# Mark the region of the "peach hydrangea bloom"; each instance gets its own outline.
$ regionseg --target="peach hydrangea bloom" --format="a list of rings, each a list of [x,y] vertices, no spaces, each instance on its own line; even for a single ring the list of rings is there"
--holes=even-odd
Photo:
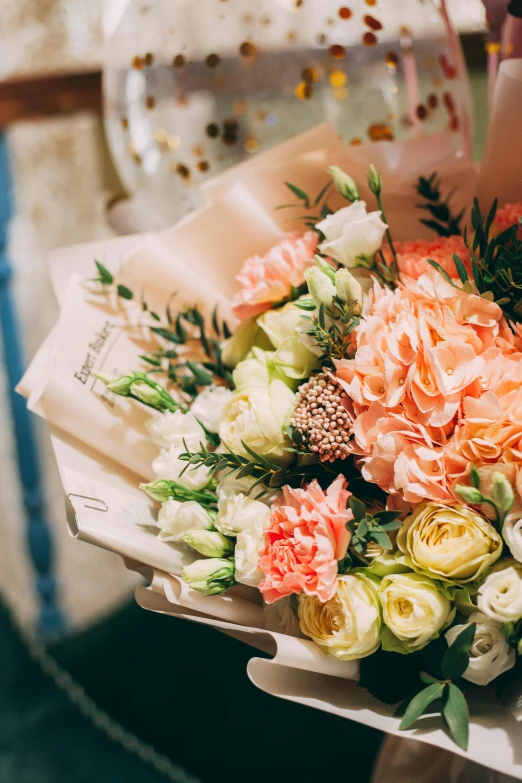
[[[293,489],[285,485],[282,498],[274,504],[270,528],[266,532],[266,545],[259,564],[266,575],[259,587],[266,603],[270,604],[282,597],[303,592],[307,595],[316,595],[322,603],[330,600],[336,592],[337,562],[345,557],[350,539],[350,534],[345,524],[353,518],[352,511],[346,507],[351,493],[346,489],[347,481],[341,474],[325,492],[315,479],[304,489]]]
[[[400,274],[416,280],[432,268],[428,262],[429,258],[437,263],[453,278],[458,277],[453,259],[453,254],[457,254],[471,274],[471,263],[470,254],[461,235],[460,236],[441,237],[430,241],[420,240],[397,242],[395,248],[397,255],[397,260]],[[390,249],[387,245],[383,250],[387,264],[391,263],[392,258]]]
[[[257,316],[269,309],[274,303],[282,301],[289,296],[293,287],[299,287],[305,282],[304,273],[306,269],[314,264],[314,255],[317,249],[318,237],[314,232],[307,232],[303,235],[296,231],[286,234],[278,245],[270,249],[266,255],[252,257],[245,261],[236,279],[240,282],[241,288],[233,300],[232,309],[235,315],[243,320]]]
[[[354,359],[336,362],[336,377],[353,402],[352,449],[359,457],[364,478],[393,494],[402,494],[407,502],[416,503],[426,499],[442,501],[451,499],[454,470],[450,471],[446,463],[452,437],[459,422],[465,415],[465,401],[479,399],[492,385],[506,383],[506,361],[517,378],[519,363],[520,337],[512,333],[504,320],[500,306],[476,295],[466,293],[450,285],[434,269],[415,281],[411,280],[391,292],[376,283],[365,305],[365,317],[356,331],[357,350]],[[457,472],[465,470],[466,458],[453,450],[451,458]]]
[[[496,213],[493,225],[493,232],[496,236],[514,225],[518,224],[519,220],[522,216],[522,201],[512,204],[507,204],[503,207],[498,209]],[[522,238],[522,227],[519,227],[518,232],[519,238]]]

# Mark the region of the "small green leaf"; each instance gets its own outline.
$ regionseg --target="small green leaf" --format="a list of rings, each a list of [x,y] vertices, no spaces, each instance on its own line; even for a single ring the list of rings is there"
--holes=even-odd
[[[187,365],[191,371],[194,376],[194,379],[197,385],[203,386],[207,386],[213,383],[213,376],[209,373],[204,370],[200,365],[191,361],[187,361]]]
[[[307,209],[310,207],[309,198],[307,194],[302,190],[298,187],[289,182],[285,182],[286,187],[304,203]]]
[[[404,730],[410,728],[424,713],[430,704],[442,697],[446,686],[442,683],[433,683],[416,695],[410,702],[399,726],[400,730]]]
[[[151,327],[151,331],[161,337],[167,340],[176,344],[180,344],[181,341],[177,334],[170,330],[162,327]]]
[[[441,662],[441,669],[443,677],[454,680],[459,678],[463,675],[467,668],[469,663],[469,651],[475,637],[476,624],[472,623],[464,628],[446,651]]]
[[[469,711],[466,699],[461,690],[454,684],[450,683],[446,692],[443,710],[443,715],[452,737],[458,746],[464,750],[467,750],[469,742]]]
[[[462,283],[466,283],[469,279],[468,274],[463,263],[457,254],[453,254],[453,259],[457,272]]]
[[[323,198],[330,187],[331,187],[332,183],[330,180],[320,191],[316,197],[313,203],[314,207],[318,205]]]
[[[480,475],[475,465],[472,465],[470,477],[471,484],[477,489],[480,487]]]
[[[120,283],[117,287],[117,292],[120,297],[126,300],[132,300],[133,298],[133,293],[130,289],[125,286],[121,284]]]
[[[441,265],[431,259],[428,259],[428,263],[439,272],[444,279],[451,285],[454,286],[453,282],[451,278],[443,268]]]
[[[354,520],[358,522],[363,519],[366,514],[366,508],[364,504],[353,496],[349,498],[349,505],[352,512],[354,516]]]
[[[427,685],[434,684],[439,682],[439,680],[431,675],[425,672],[420,672],[419,676],[422,682]]]
[[[455,486],[455,490],[461,497],[466,503],[475,504],[479,504],[483,502],[483,496],[481,492],[477,489],[466,485],[459,484]]]
[[[113,276],[105,266],[100,262],[96,260],[95,262],[99,275],[99,279],[101,283],[107,285],[112,284],[114,279]]]

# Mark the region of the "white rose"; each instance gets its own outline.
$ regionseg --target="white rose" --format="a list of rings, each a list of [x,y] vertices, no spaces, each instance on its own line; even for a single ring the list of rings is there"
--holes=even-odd
[[[262,523],[255,523],[254,525],[238,533],[236,543],[234,554],[235,562],[235,579],[239,583],[254,587],[258,587],[264,577],[264,573],[259,567],[259,562],[261,554],[265,546],[265,528]]]
[[[512,555],[517,561],[522,562],[522,511],[508,513],[506,517],[502,529],[502,535],[509,548]]]
[[[522,578],[513,566],[491,573],[480,588],[477,601],[480,611],[492,619],[500,623],[515,622],[522,618]]]
[[[318,247],[321,253],[330,257],[347,267],[357,266],[360,260],[372,260],[381,246],[387,226],[381,219],[381,212],[377,211],[367,214],[366,203],[362,201],[357,201],[348,207],[339,210],[317,224],[317,228],[325,235],[325,241]]]
[[[377,586],[373,581],[363,574],[338,575],[336,592],[333,598],[324,603],[316,597],[303,594],[299,597],[298,612],[302,632],[314,641],[324,652],[341,660],[350,660],[362,658],[372,654],[381,646],[381,619]]]
[[[218,513],[215,520],[215,528],[225,535],[234,536],[241,532],[258,526],[264,529],[270,525],[271,509],[265,504],[251,496],[240,493],[228,493],[220,495],[218,503]]]
[[[157,479],[161,479],[171,481],[175,481],[188,489],[198,491],[208,486],[210,482],[211,478],[208,474],[208,467],[201,466],[194,469],[191,465],[187,469],[187,462],[179,459],[180,454],[184,452],[184,448],[180,448],[176,446],[171,446],[170,449],[161,449],[159,456],[152,462],[152,467]]]
[[[212,528],[212,520],[208,513],[200,504],[195,501],[180,502],[173,499],[170,499],[162,504],[158,517],[159,537],[162,541],[169,542],[181,542],[188,531],[196,529],[200,530]]]
[[[191,408],[191,413],[209,432],[218,433],[222,412],[225,406],[233,395],[233,391],[221,386],[206,389],[197,396],[194,401]]]
[[[295,595],[283,597],[272,603],[263,605],[263,611],[265,619],[265,626],[266,630],[284,634],[297,638],[303,638],[298,617],[297,617],[293,607]]]
[[[407,573],[387,575],[383,578],[380,587],[380,593],[384,622],[394,636],[402,642],[404,647],[410,652],[422,648],[430,641],[438,636],[443,627],[449,623],[454,615],[450,602],[438,589],[435,583],[429,578],[419,574]]]
[[[476,612],[469,616],[467,624],[477,623],[474,639],[469,652],[469,665],[462,677],[478,686],[484,686],[506,671],[514,666],[516,658],[515,650],[509,646],[501,630],[501,626],[482,613]],[[467,627],[463,624],[454,626],[446,632],[445,637],[449,646],[453,643],[459,634]]]
[[[293,455],[285,449],[291,444],[283,430],[283,426],[295,403],[295,395],[281,380],[275,380],[265,389],[246,389],[235,394],[225,407],[221,420],[220,433],[221,441],[234,453],[249,457],[244,447],[243,442],[257,453],[282,466],[291,461]]]
[[[166,448],[174,445],[184,450],[184,441],[190,451],[198,451],[206,441],[205,432],[192,413],[174,412],[167,411],[152,417],[145,423],[154,443],[161,447]]]

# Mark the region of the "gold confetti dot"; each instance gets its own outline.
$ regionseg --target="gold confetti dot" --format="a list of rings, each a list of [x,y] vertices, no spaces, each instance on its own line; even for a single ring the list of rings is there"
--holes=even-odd
[[[417,106],[416,111],[417,116],[419,120],[424,121],[428,116],[428,109],[423,105],[421,104]]]
[[[438,106],[439,101],[437,95],[436,95],[432,93],[428,96],[427,101],[428,106],[431,110],[435,110]]]
[[[167,130],[162,128],[155,129],[154,135],[156,142],[162,146],[167,146],[168,138],[168,134]]]
[[[220,63],[220,59],[219,55],[218,55],[214,53],[208,55],[206,59],[206,63],[207,67],[212,68],[212,69],[218,67]]]
[[[486,45],[486,52],[487,54],[496,55],[500,52],[501,46],[502,45],[498,42],[488,42]]]
[[[339,44],[335,44],[330,47],[330,53],[333,58],[339,60],[344,58],[346,54],[345,47]]]
[[[287,32],[286,38],[289,43],[294,43],[298,40],[298,36],[296,31],[292,30]]]
[[[363,36],[363,44],[368,47],[372,47],[376,45],[377,43],[377,39],[374,33],[372,32],[366,32]]]
[[[249,58],[254,56],[256,51],[254,46],[250,41],[246,41],[241,43],[239,47],[239,52],[241,56],[245,58]]]
[[[374,31],[379,31],[383,29],[382,23],[374,17],[370,15],[364,15],[364,23]]]
[[[347,74],[340,70],[335,70],[330,73],[329,77],[329,81],[332,88],[336,89],[340,89],[345,87],[347,80]]]
[[[141,165],[142,161],[142,157],[141,156],[137,151],[135,146],[132,142],[129,145],[129,150],[132,157],[134,161],[137,165]]]
[[[182,163],[178,163],[176,166],[176,172],[182,179],[186,180],[190,179],[191,174],[190,173],[190,169],[186,165]]]
[[[313,86],[308,83],[303,81],[297,85],[295,91],[295,95],[301,100],[305,100],[309,99],[313,96],[314,90]]]
[[[154,55],[149,52],[145,54],[144,62],[146,66],[150,66],[153,64],[154,60]]]
[[[121,125],[124,130],[127,130],[129,126],[128,118],[126,117],[121,117],[120,119]]]
[[[173,59],[173,66],[177,69],[181,69],[185,67],[186,63],[185,57],[181,54],[177,54]]]
[[[253,153],[257,151],[259,147],[259,143],[258,142],[255,138],[251,137],[247,138],[244,145],[246,152],[251,153]]]
[[[348,20],[352,17],[353,13],[350,8],[344,6],[339,9],[338,13],[340,18],[344,20]]]
[[[155,108],[156,104],[156,100],[154,96],[147,96],[145,102],[147,110],[151,110]]]
[[[356,138],[352,138],[349,143],[352,146],[359,146],[363,144],[363,142],[361,138],[355,137]]]
[[[398,64],[399,60],[398,56],[395,52],[391,51],[386,53],[385,58],[386,65],[390,68],[396,68]]]
[[[176,149],[180,147],[181,145],[181,138],[177,135],[169,135],[167,139],[167,145],[170,150]]]
[[[371,125],[368,129],[368,136],[372,141],[376,141],[393,140],[394,136],[392,129],[388,125],[376,123]]]
[[[319,73],[316,69],[309,67],[303,69],[301,76],[303,80],[308,83],[313,83],[317,81],[319,77]]]
[[[133,58],[132,63],[132,67],[137,70],[141,70],[143,68],[144,64],[144,59],[137,55]]]
[[[204,154],[204,149],[202,145],[197,144],[192,147],[191,152],[194,157],[202,157]]]
[[[366,4],[369,6],[373,7],[377,5],[377,0],[365,0]]]
[[[327,40],[326,35],[323,33],[319,33],[317,36],[317,43],[320,45],[325,45]]]
[[[342,101],[347,100],[349,96],[349,92],[348,88],[344,87],[346,88],[336,89],[332,92],[336,100]]]
[[[244,115],[247,111],[247,104],[245,100],[236,100],[233,105],[233,109],[234,113],[238,116],[240,116]]]
[[[197,167],[200,172],[205,172],[209,170],[210,168],[210,163],[206,160],[202,160],[197,163]]]
[[[206,130],[207,135],[211,138],[216,138],[220,135],[220,131],[219,126],[215,123],[211,123],[207,125]]]

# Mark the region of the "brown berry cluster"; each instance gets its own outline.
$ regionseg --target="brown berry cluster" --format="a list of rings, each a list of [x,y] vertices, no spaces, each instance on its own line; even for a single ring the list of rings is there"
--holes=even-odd
[[[291,422],[291,426],[301,432],[303,440],[313,453],[317,453],[320,460],[332,462],[337,459],[346,459],[351,452],[349,448],[351,418],[343,403],[347,396],[337,380],[324,373],[313,377],[299,388],[296,397],[296,406]]]

